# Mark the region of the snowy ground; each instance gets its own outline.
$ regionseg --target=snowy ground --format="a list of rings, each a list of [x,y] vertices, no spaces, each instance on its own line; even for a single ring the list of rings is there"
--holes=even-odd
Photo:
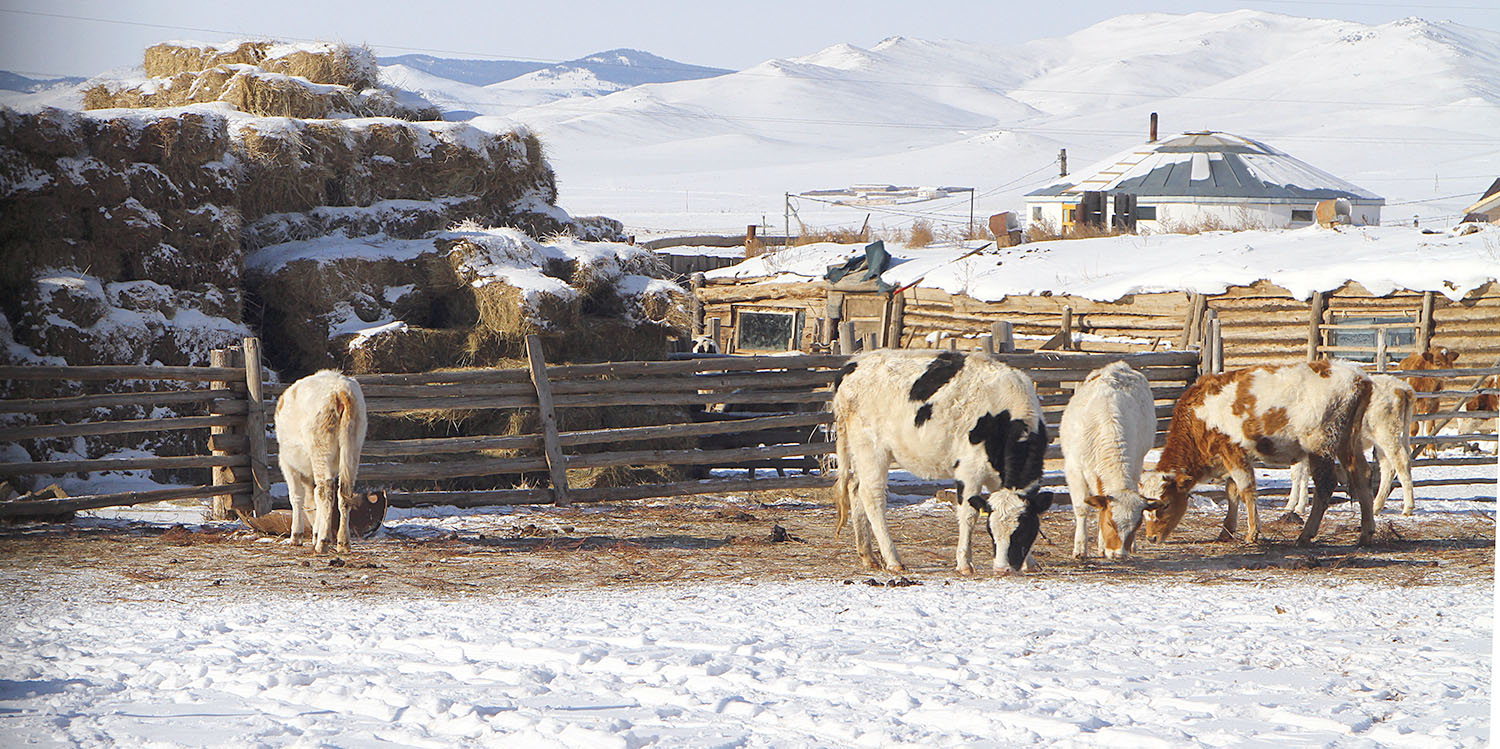
[[[1099,567],[1087,579],[1061,570],[1019,578],[961,579],[927,569],[910,588],[766,575],[597,587],[583,582],[527,591],[498,585],[480,592],[402,596],[203,587],[178,578],[126,586],[82,564],[28,569],[0,606],[0,733],[13,745],[446,745],[478,743],[537,746],[1012,746],[1483,746],[1489,739],[1494,591],[1492,574],[1442,572],[1420,584],[1358,576],[1350,569],[1303,577],[1250,570],[1206,583],[1191,576],[1113,576]],[[392,512],[387,533],[416,541],[549,522],[546,511],[514,508],[470,515],[432,508]],[[1422,487],[1416,516],[1395,521],[1420,525],[1477,513],[1494,521],[1495,485]],[[915,543],[903,522],[948,530],[947,509],[915,496],[894,505],[899,543]],[[100,512],[87,526],[191,521],[188,509]],[[1048,534],[1063,537],[1068,508],[1055,508]],[[1263,486],[1284,486],[1284,472],[1267,472]],[[1217,511],[1200,507],[1190,516],[1215,521]],[[1349,505],[1340,505],[1330,519],[1348,521]]]

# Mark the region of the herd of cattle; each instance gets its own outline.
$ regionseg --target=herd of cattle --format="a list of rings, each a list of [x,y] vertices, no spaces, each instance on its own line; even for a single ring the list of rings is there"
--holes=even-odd
[[[1414,415],[1432,412],[1436,401],[1415,396],[1442,388],[1438,378],[1370,375],[1349,361],[1327,360],[1284,366],[1261,366],[1201,376],[1178,398],[1156,468],[1143,470],[1156,433],[1154,398],[1147,377],[1120,361],[1091,372],[1070,396],[1059,425],[1064,471],[1075,517],[1074,557],[1087,556],[1089,509],[1098,510],[1098,548],[1108,559],[1125,559],[1140,531],[1151,541],[1165,541],[1184,516],[1194,486],[1223,478],[1229,499],[1223,533],[1232,538],[1240,504],[1247,510],[1246,542],[1259,540],[1254,463],[1294,467],[1288,510],[1308,513],[1297,544],[1307,545],[1316,534],[1336,483],[1342,483],[1361,508],[1360,545],[1372,543],[1373,515],[1381,510],[1398,473],[1403,484],[1405,515],[1414,512],[1408,436],[1417,431]],[[953,351],[873,350],[853,357],[840,372],[833,399],[838,469],[835,487],[836,533],[852,522],[856,550],[865,568],[906,571],[884,520],[888,473],[894,465],[925,479],[952,479],[955,484],[958,527],[956,571],[972,575],[971,549],[974,523],[985,513],[997,574],[1033,568],[1030,552],[1054,495],[1042,490],[1043,463],[1050,438],[1034,382],[1026,373],[987,355]],[[316,552],[349,550],[351,530],[363,536],[375,504],[383,516],[384,493],[355,494],[354,486],[368,418],[358,382],[329,369],[292,383],[274,410],[281,469],[291,492],[291,542],[302,545],[310,528]],[[1439,346],[1403,360],[1402,369],[1451,369],[1457,355]],[[1365,449],[1373,446],[1381,466],[1380,489],[1372,493]],[[1468,408],[1494,410],[1494,403],[1469,403]],[[1309,473],[1314,487],[1310,504],[1305,490]]]

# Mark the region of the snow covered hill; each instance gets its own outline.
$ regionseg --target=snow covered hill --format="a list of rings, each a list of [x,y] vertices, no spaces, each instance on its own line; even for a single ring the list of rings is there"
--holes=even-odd
[[[740,229],[764,216],[782,219],[784,193],[862,183],[969,185],[978,188],[978,214],[1021,208],[1020,196],[1057,173],[1057,151],[1065,147],[1075,167],[1145,140],[1148,113],[1161,112],[1163,134],[1213,128],[1260,139],[1388,198],[1388,219],[1450,220],[1500,172],[1500,155],[1489,145],[1500,124],[1500,34],[1414,18],[1378,26],[1250,11],[1120,16],[1064,37],[1016,45],[892,37],[867,50],[843,43],[800,58],[771,60],[743,71],[707,79],[634,87],[610,95],[492,111],[539,129],[567,187],[561,200],[572,210],[616,215],[636,229]],[[864,213],[803,205],[798,215],[810,223],[859,224]],[[949,219],[967,218],[967,201],[947,206]],[[901,225],[910,215],[876,215],[872,222]]]

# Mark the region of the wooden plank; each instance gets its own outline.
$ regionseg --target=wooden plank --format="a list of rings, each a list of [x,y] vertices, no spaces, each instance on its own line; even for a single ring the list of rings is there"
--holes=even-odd
[[[538,404],[543,440],[543,445],[556,505],[566,507],[569,503],[566,464],[560,448],[556,419],[548,370],[544,357],[539,336],[530,333],[526,338],[527,357]]]
[[[27,439],[41,439],[123,434],[143,432],[170,431],[236,425],[244,420],[236,416],[195,416],[183,417],[96,422],[10,427],[0,428],[0,442],[12,442]]]
[[[834,453],[835,444],[831,442],[738,448],[722,450],[648,450],[595,453],[567,456],[568,468],[590,468],[655,464],[678,465],[702,465],[733,464],[737,461],[796,456],[814,456]]]
[[[619,393],[594,396],[580,394],[555,397],[554,402],[556,408],[577,408],[599,406],[647,405],[679,406],[715,404],[797,404],[820,403],[832,400],[832,390],[815,391],[745,391],[729,393],[690,394],[686,393]]]
[[[245,337],[242,342],[245,378],[247,387],[247,410],[245,430],[249,442],[250,478],[252,486],[251,499],[254,515],[261,516],[271,511],[270,482],[267,473],[268,452],[266,443],[267,433],[267,415],[263,399],[260,342],[257,337]]]
[[[244,372],[238,369],[194,366],[105,365],[87,366],[30,365],[19,366],[0,366],[0,380],[57,380],[72,381],[95,380],[140,380],[163,381],[204,382],[219,380],[238,380],[243,378]]]
[[[242,494],[250,491],[250,484],[247,482],[224,486],[202,486],[146,491],[80,496],[61,499],[0,502],[0,517],[13,517],[19,515],[48,514],[111,507],[128,506],[152,502],[180,499],[196,499],[210,497],[220,493]]]
[[[219,456],[198,456],[136,457],[132,458],[0,463],[0,476],[45,474],[81,473],[120,470],[153,470],[220,467],[243,467],[249,465],[249,458],[241,455],[223,455]]]
[[[1409,438],[1412,445],[1447,444],[1460,444],[1468,442],[1495,442],[1500,439],[1500,435],[1494,434],[1477,434],[1438,435],[1434,436],[1418,436]]]
[[[535,395],[510,397],[501,396],[491,397],[469,397],[453,396],[441,398],[412,397],[400,398],[370,398],[366,400],[366,413],[383,413],[466,410],[537,408]]]
[[[439,481],[451,478],[506,475],[549,470],[549,464],[544,456],[531,457],[474,459],[470,460],[409,462],[405,463],[362,463],[359,474],[360,481],[373,482],[415,480],[430,480]]]
[[[0,400],[0,413],[37,413],[125,406],[152,406],[170,404],[207,402],[237,395],[233,389],[215,387],[211,389],[110,393],[39,399],[18,399]]]
[[[247,453],[249,448],[248,437],[244,436],[240,427],[232,426],[210,426],[210,449],[217,455],[226,455],[230,452],[215,444],[217,440],[221,444],[226,437],[237,436],[244,440],[244,447],[231,452]],[[226,493],[213,497],[209,509],[209,518],[213,520],[226,521],[234,518],[233,505],[234,495]],[[232,368],[235,363],[234,353],[227,349],[215,349],[210,351],[210,366],[218,368]],[[238,482],[232,467],[220,466],[212,469],[212,484],[217,485],[229,485]],[[229,381],[211,381],[210,385],[211,391],[216,390],[232,395]]]
[[[1314,293],[1309,306],[1309,323],[1306,341],[1306,361],[1314,361],[1318,358],[1319,348],[1322,344],[1321,335],[1321,327],[1327,306],[1327,299],[1324,292],[1319,291]]]
[[[1500,374],[1500,366],[1491,366],[1493,367],[1466,369],[1427,370],[1391,370],[1387,374],[1400,377],[1479,377],[1495,374]]]
[[[803,354],[782,356],[732,356],[706,357],[688,360],[639,362],[611,362],[592,364],[566,365],[548,367],[547,375],[550,380],[564,380],[582,377],[654,374],[679,374],[695,372],[828,368],[837,369],[845,363],[846,357],[837,355]]]
[[[1497,458],[1493,455],[1474,456],[1443,458],[1426,458],[1412,461],[1413,470],[1426,466],[1468,466],[1477,465],[1495,467]],[[1489,477],[1488,481],[1493,479]]]
[[[623,441],[630,441],[730,434],[752,434],[766,430],[814,426],[833,423],[832,413],[820,411],[811,413],[768,416],[701,423],[635,427],[560,433],[559,440],[561,445],[567,447],[589,444],[599,444]]]
[[[521,435],[454,437],[410,439],[404,440],[368,441],[363,444],[362,456],[379,458],[418,455],[477,452],[483,450],[520,449],[536,449],[542,447],[542,435]]]
[[[417,373],[366,374],[354,376],[363,388],[370,386],[384,386],[448,384],[496,384],[519,383],[525,385],[529,384],[527,370],[521,369],[486,368],[437,370],[431,372]]]

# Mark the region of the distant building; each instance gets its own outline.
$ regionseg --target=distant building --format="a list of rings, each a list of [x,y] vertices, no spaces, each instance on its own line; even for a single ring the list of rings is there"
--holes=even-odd
[[[1464,222],[1476,221],[1481,222],[1500,222],[1500,178],[1497,178],[1479,200],[1465,209]]]
[[[1348,201],[1349,224],[1378,226],[1385,199],[1261,142],[1222,132],[1192,132],[1142,144],[1080,172],[1063,177],[1026,195],[1029,221],[1059,231],[1084,222],[1102,227],[1124,226],[1157,231],[1192,228],[1295,228],[1313,224],[1317,202],[1341,198]]]

